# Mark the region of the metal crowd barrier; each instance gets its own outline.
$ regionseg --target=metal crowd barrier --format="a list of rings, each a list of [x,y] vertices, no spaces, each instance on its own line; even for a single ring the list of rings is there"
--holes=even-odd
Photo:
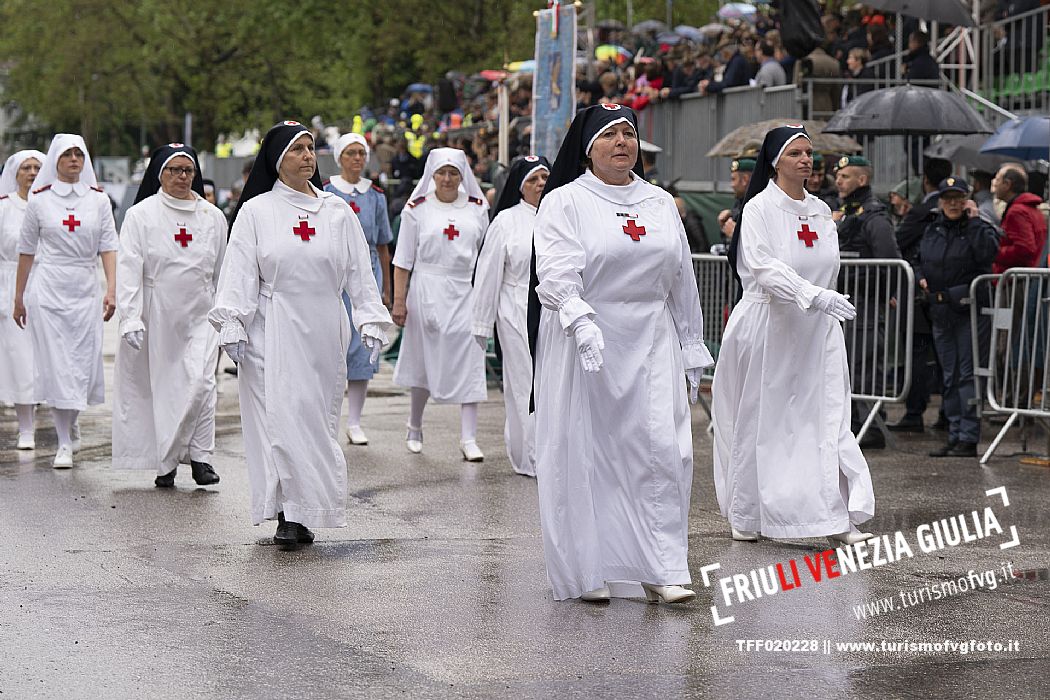
[[[904,260],[884,259],[842,259],[838,291],[849,295],[858,309],[858,318],[843,325],[851,378],[852,398],[867,413],[857,436],[861,439],[874,422],[892,445],[895,440],[885,427],[879,413],[885,404],[904,401],[910,387],[912,368],[914,277],[911,267]],[[726,324],[736,300],[737,286],[725,255],[695,254],[692,258],[704,319],[704,339],[717,363]],[[705,371],[704,379],[710,382],[714,373],[714,366]],[[710,406],[702,400],[703,409],[710,415]]]
[[[1048,392],[1047,351],[1050,346],[1050,270],[1043,268],[1013,268],[1000,275],[984,275],[975,279],[971,286],[971,299],[978,298],[979,285],[995,283],[994,305],[982,312],[991,316],[991,335],[986,364],[982,366],[977,388],[980,393],[982,383],[986,384],[984,393],[987,410],[1007,415],[1006,421],[980,460],[982,465],[987,463],[1011,427],[1020,419],[1023,430],[1026,417],[1042,423],[1050,436],[1050,396]],[[980,308],[971,304],[971,320],[976,328]],[[978,356],[977,333],[974,333],[975,358]],[[1023,433],[1024,447],[1027,448],[1027,434]],[[1046,449],[1050,454],[1050,437]]]

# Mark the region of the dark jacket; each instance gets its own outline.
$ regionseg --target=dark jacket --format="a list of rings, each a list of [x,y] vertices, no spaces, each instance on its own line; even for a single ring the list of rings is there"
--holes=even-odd
[[[962,218],[954,221],[949,220],[939,213],[927,227],[921,240],[918,265],[916,269],[916,281],[925,279],[930,295],[935,296],[937,292],[946,293],[953,288],[968,287],[976,276],[990,272],[992,263],[998,250],[998,236],[996,228],[979,217],[971,218],[964,214]]]
[[[920,243],[927,226],[935,219],[939,212],[939,196],[935,193],[928,194],[921,202],[913,206],[898,225],[896,231],[896,237],[898,246],[903,258],[914,267],[918,265]]]
[[[730,59],[725,68],[722,80],[709,83],[706,88],[706,92],[711,93],[716,93],[720,92],[724,89],[736,87],[745,86],[749,84],[749,67],[746,59],[737,51]]]
[[[837,223],[840,251],[857,253],[860,258],[873,259],[900,258],[901,254],[896,241],[894,228],[889,218],[887,207],[874,196],[869,186],[859,188],[845,198],[841,210],[847,215]]]
[[[940,70],[936,61],[932,56],[927,49],[918,49],[906,55],[903,59],[905,66],[907,80],[937,80],[940,76]]]
[[[1001,224],[1002,235],[999,251],[993,265],[993,272],[1000,273],[1012,267],[1037,267],[1041,265],[1042,252],[1046,243],[1047,233],[1046,221],[1038,208],[1042,200],[1032,193],[1022,193],[1009,202],[1003,216]]]

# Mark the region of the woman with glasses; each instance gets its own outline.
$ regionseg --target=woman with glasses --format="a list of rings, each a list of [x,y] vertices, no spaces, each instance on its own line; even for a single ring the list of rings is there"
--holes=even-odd
[[[21,231],[13,316],[19,327],[27,328],[32,339],[35,364],[35,399],[50,404],[59,441],[53,465],[57,470],[73,467],[73,427],[81,410],[104,402],[104,382],[102,353],[103,321],[109,321],[115,310],[115,271],[118,242],[110,201],[97,184],[83,137],[73,134],[56,134],[32,189]],[[96,258],[101,258],[107,285],[106,293],[99,299]]]
[[[113,418],[113,467],[156,471],[155,486],[173,488],[178,464],[189,462],[197,485],[216,484],[220,479],[210,464],[214,445],[216,390],[214,370],[218,355],[218,337],[207,320],[226,247],[226,220],[222,212],[206,201],[196,151],[187,145],[173,143],[154,150],[132,207],[127,211],[121,231],[117,271],[117,307],[123,341],[117,348]]]

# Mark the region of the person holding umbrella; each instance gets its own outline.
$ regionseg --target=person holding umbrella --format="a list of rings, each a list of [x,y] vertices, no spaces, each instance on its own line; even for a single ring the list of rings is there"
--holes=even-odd
[[[812,173],[812,145],[804,126],[788,124],[767,132],[746,195],[738,233],[729,256],[743,287],[743,297],[729,318],[712,388],[715,487],[721,513],[729,520],[733,539],[752,542],[760,537],[791,538],[827,536],[836,544],[851,544],[872,537],[856,527],[874,516],[875,500],[868,466],[850,427],[850,384],[842,322],[856,317],[854,306],[834,289],[840,268],[837,232],[829,207],[803,188]]]

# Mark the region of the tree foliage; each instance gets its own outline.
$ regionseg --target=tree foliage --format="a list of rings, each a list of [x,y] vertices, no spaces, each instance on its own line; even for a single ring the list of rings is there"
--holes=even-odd
[[[468,73],[532,56],[535,30],[533,10],[546,5],[539,0],[465,0],[440,4],[429,0],[388,0],[374,3],[282,2],[275,0],[135,0],[0,0],[0,62],[8,68],[3,98],[34,117],[47,132],[71,131],[83,134],[92,148],[101,147],[108,153],[136,153],[139,147],[181,139],[185,112],[194,114],[194,144],[210,149],[219,133],[266,127],[283,118],[307,119],[318,113],[328,122],[345,120],[363,104],[380,105],[413,81],[433,82],[452,69]],[[697,21],[699,2],[678,2],[675,9],[675,22]],[[662,18],[663,1],[635,2],[635,20],[646,14]],[[622,15],[622,2],[597,2],[599,17]]]

